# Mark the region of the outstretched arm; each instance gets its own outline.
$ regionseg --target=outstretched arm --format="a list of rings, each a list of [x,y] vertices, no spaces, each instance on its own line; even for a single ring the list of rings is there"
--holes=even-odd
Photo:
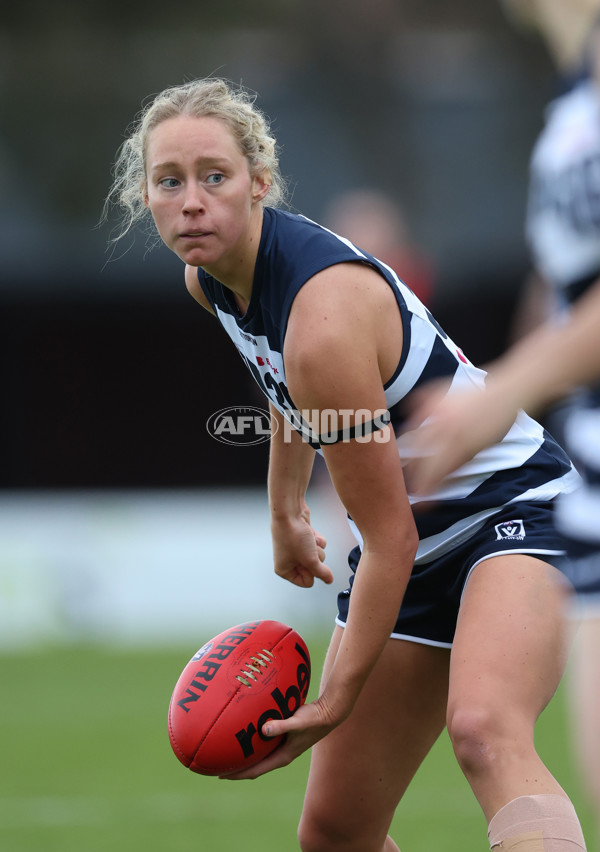
[[[411,454],[415,456],[408,469],[410,488],[417,493],[428,494],[435,490],[447,475],[470,459],[485,447],[501,439],[513,423],[521,408],[532,414],[543,411],[550,403],[561,398],[579,386],[590,384],[600,379],[600,279],[575,306],[567,322],[559,326],[545,325],[521,340],[490,367],[484,390],[470,390],[446,396],[434,387],[422,393],[412,419],[414,425],[430,419],[411,434]]]
[[[579,386],[588,385],[600,379],[600,278],[574,306],[567,321],[562,325],[545,325],[517,344],[500,360],[490,376],[489,386],[498,386],[496,393],[503,393],[521,408],[531,411],[539,411],[552,402],[564,396]],[[509,385],[513,386],[511,394],[508,390]]]

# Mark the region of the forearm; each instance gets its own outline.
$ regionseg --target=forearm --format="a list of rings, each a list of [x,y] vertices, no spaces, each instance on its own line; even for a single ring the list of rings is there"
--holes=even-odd
[[[542,409],[553,401],[566,395],[578,386],[591,384],[600,380],[600,280],[575,306],[567,322],[560,326],[546,326],[533,333],[516,345],[492,367],[488,380],[488,388],[501,396],[515,408],[523,408],[534,412]]]
[[[296,431],[285,426],[283,416],[271,405],[271,416],[273,421],[272,436],[270,447],[268,482],[269,504],[273,520],[294,516],[303,511],[305,504],[305,495],[311,476],[314,460],[314,450],[304,442]]]
[[[348,618],[334,665],[324,689],[324,700],[334,711],[337,718],[346,716],[350,713],[369,675],[390,638],[406,588],[414,558],[414,548],[405,546],[392,553],[371,552],[364,548],[352,589]]]
[[[413,566],[418,544],[418,534],[404,485],[401,464],[393,434],[389,429],[389,439],[384,443],[336,445],[327,449],[326,455],[335,487],[361,535],[361,555],[354,579],[346,624],[334,666],[325,688],[326,698],[337,716],[349,713],[393,630]]]
[[[314,450],[293,430],[283,428],[282,416],[272,410],[272,415],[278,426],[272,437],[269,470],[269,502],[271,514],[271,531],[273,543],[274,571],[281,577],[301,587],[312,587],[316,578],[330,584],[333,580],[333,574],[324,563],[326,539],[312,527],[309,508],[306,503],[306,492],[310,479],[314,458]]]

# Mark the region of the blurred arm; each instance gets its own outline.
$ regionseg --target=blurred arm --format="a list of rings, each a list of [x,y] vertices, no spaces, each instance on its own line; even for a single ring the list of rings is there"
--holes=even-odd
[[[515,344],[489,368],[485,390],[469,390],[449,395],[435,387],[421,393],[411,421],[416,425],[424,422],[410,434],[413,457],[407,470],[411,491],[425,495],[438,488],[444,477],[468,461],[484,448],[500,440],[512,425],[521,408],[532,414],[543,411],[550,403],[567,395],[578,386],[592,384],[600,379],[600,279],[576,304],[564,325],[544,325]]]
[[[496,362],[489,374],[487,383],[490,391],[503,396],[512,408],[524,408],[529,411],[539,411],[553,401],[566,395],[578,386],[591,384],[600,379],[600,278],[574,306],[567,321],[562,325],[555,326],[547,325],[540,328],[515,345],[500,359]]]

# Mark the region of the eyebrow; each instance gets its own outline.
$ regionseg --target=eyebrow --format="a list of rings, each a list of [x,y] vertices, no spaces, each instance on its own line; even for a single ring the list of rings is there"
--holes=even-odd
[[[231,165],[231,162],[228,158],[220,156],[203,156],[196,159],[195,164],[198,165],[209,164],[216,167],[226,167]],[[152,172],[181,168],[181,164],[174,161],[167,161],[149,165]]]

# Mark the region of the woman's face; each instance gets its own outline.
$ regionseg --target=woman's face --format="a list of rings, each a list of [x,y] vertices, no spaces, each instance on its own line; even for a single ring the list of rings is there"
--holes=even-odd
[[[226,122],[212,116],[200,117],[181,115],[161,122],[149,134],[146,153],[146,189],[144,199],[152,214],[161,238],[185,263],[212,271],[224,269],[242,260],[249,239],[254,232],[252,226],[269,186],[264,175],[251,177],[247,160]]]

